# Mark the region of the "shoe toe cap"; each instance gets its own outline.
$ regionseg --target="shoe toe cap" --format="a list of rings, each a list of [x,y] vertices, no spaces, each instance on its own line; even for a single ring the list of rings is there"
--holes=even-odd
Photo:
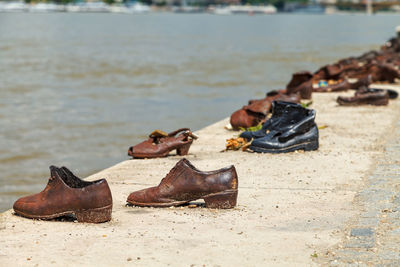
[[[267,138],[258,138],[260,139],[256,139],[252,141],[251,146],[259,147],[264,148],[274,148],[275,146],[272,141],[265,139]]]
[[[134,149],[132,145],[128,150],[128,156],[132,156],[133,158],[134,153]]]
[[[13,208],[16,213],[22,215],[30,215],[35,214],[35,206],[34,202],[30,201],[29,197],[24,197],[19,199],[14,203]]]
[[[243,132],[240,134],[240,137],[244,138],[248,140],[252,139],[253,138],[252,133],[253,132],[247,131]]]
[[[15,202],[13,206],[14,211],[22,211],[24,206],[24,203],[22,199],[21,198],[16,201]]]
[[[127,201],[128,202],[132,204],[139,203],[146,203],[146,195],[145,190],[139,190],[141,191],[137,191],[133,192],[128,196]]]

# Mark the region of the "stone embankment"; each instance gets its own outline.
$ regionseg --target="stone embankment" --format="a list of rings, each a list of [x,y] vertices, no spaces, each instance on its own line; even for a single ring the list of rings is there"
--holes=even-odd
[[[338,107],[335,100],[338,95],[350,95],[354,92],[347,93],[313,94],[313,106],[317,112],[317,124],[328,126],[320,131],[320,147],[318,151],[271,155],[237,151],[223,152],[225,141],[238,133],[224,130],[228,118],[197,132],[200,137],[193,145],[187,157],[200,170],[212,170],[235,164],[239,177],[239,194],[237,207],[230,210],[205,209],[200,203],[195,209],[188,206],[176,208],[148,208],[126,207],[125,202],[130,192],[158,184],[181,157],[177,156],[148,160],[128,160],[89,177],[90,180],[105,177],[109,181],[114,201],[112,222],[100,224],[82,224],[71,221],[37,221],[15,216],[11,210],[0,214],[0,266],[45,265],[72,266],[80,265],[115,266],[135,265],[144,266],[166,265],[181,266],[240,266],[281,265],[286,266],[335,265],[366,263],[395,263],[399,258],[399,163],[399,122],[400,100],[393,101],[387,106]],[[68,166],[79,175],[78,166]],[[43,176],[43,188],[48,180]]]

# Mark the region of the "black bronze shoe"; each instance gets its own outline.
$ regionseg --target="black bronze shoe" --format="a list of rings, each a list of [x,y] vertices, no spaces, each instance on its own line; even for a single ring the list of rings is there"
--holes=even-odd
[[[296,113],[304,113],[303,109],[300,104],[290,102],[282,101],[274,101],[272,104],[272,117],[265,122],[260,130],[256,131],[247,131],[240,133],[240,137],[247,139],[249,142],[251,139],[255,139],[264,137],[272,130],[278,125],[282,125],[278,123],[285,117],[288,117],[283,114]]]
[[[376,89],[372,89],[364,87],[356,91],[354,97],[346,97],[340,96],[336,99],[338,104],[344,106],[351,106],[364,105],[366,104],[379,106],[382,105],[388,105],[389,99],[393,99],[397,98],[398,94],[396,91],[392,90]]]
[[[315,122],[316,111],[314,110],[307,109],[300,106],[295,108],[297,110],[282,114],[282,119],[275,125],[273,129],[268,132],[264,137],[256,139],[251,143],[250,150],[263,153],[285,153],[297,150],[302,150],[306,151],[317,150],[319,146],[318,138],[319,138],[318,128]]]
[[[396,99],[398,96],[398,92],[394,90],[388,89],[384,89],[366,88],[362,88],[355,92],[355,94],[356,96],[361,94],[372,93],[377,93],[387,91],[388,93],[389,99]]]

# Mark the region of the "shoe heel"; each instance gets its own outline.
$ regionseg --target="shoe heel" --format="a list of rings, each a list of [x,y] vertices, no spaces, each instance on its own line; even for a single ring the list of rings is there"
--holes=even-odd
[[[300,95],[301,99],[312,99],[312,89],[310,88],[304,88],[300,91]]]
[[[318,140],[314,141],[313,141],[305,146],[304,149],[304,151],[313,151],[318,149],[319,148],[319,144]]]
[[[206,207],[209,208],[228,209],[232,208],[236,206],[237,200],[238,191],[236,190],[228,190],[230,191],[226,191],[214,194],[209,195],[203,198],[205,202]]]
[[[106,222],[111,220],[112,206],[112,205],[101,208],[99,208],[88,210],[74,212],[76,217],[78,222],[91,223],[99,223]]]
[[[192,143],[188,143],[188,144],[183,145],[180,147],[176,149],[178,155],[183,156],[188,154],[190,147]]]

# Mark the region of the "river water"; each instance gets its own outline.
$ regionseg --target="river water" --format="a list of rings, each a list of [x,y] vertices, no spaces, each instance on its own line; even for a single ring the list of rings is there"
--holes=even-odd
[[[371,16],[357,15],[343,15],[327,16],[321,15],[219,16],[204,14],[145,14],[141,15],[52,13],[48,14],[17,13],[13,14],[0,13],[0,211],[9,209],[17,197],[42,190],[47,182],[49,165],[65,165],[83,177],[126,159],[128,147],[145,138],[154,128],[169,131],[182,127],[189,127],[195,130],[228,116],[251,98],[262,97],[268,90],[283,88],[293,72],[304,69],[315,70],[320,66],[346,56],[358,55],[368,50],[377,48],[394,34],[394,28],[399,23],[398,16],[384,15]]]

